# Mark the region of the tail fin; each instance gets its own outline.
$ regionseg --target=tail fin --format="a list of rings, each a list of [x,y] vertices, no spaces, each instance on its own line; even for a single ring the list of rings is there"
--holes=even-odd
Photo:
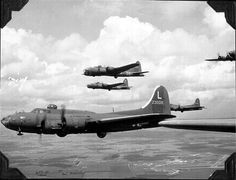
[[[141,72],[142,71],[140,62],[138,61],[135,63],[139,64],[137,66],[132,68],[127,71],[129,72]]]
[[[125,78],[123,82],[124,84],[124,86],[128,86],[128,80]]]
[[[146,113],[156,113],[167,114],[171,114],[170,107],[169,98],[168,93],[165,87],[163,86],[161,86],[155,89],[151,98],[148,102],[143,108],[143,111]]]
[[[194,105],[200,106],[200,102],[199,98],[197,98],[194,103]]]

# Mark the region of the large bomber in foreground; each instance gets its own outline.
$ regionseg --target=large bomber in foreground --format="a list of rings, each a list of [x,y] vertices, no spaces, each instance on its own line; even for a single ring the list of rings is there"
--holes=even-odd
[[[62,138],[68,134],[89,133],[96,133],[98,137],[102,138],[106,136],[107,132],[112,132],[136,130],[144,128],[150,128],[162,126],[176,128],[204,130],[227,132],[235,132],[235,122],[209,122],[196,120],[191,122],[190,124],[186,121],[177,120],[173,121],[168,119],[174,118],[176,116],[171,115],[171,111],[168,93],[165,87],[161,86],[154,90],[150,100],[148,101],[146,105],[139,109],[102,114],[86,111],[72,110],[58,109],[53,105],[48,107],[47,109],[37,108],[30,112],[22,112],[14,114],[2,119],[2,124],[6,127],[13,130],[18,131],[18,135],[22,135],[22,132],[45,134],[56,134]]]

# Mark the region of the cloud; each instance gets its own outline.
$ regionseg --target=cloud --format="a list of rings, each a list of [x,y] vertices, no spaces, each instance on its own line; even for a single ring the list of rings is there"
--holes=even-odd
[[[204,11],[204,14],[205,18],[204,16],[203,22],[208,25],[214,30],[217,31],[225,29],[229,27],[229,26],[226,21],[224,14],[224,12],[222,12],[218,13],[214,11],[211,7],[207,7]]]
[[[106,19],[103,27],[100,31],[99,37],[95,41],[87,42],[79,33],[74,33],[62,39],[56,39],[52,37],[45,37],[41,34],[36,34],[22,29],[18,30],[6,27],[2,31],[2,52],[3,60],[2,73],[1,106],[5,106],[5,109],[25,109],[29,110],[35,107],[43,107],[50,103],[54,103],[58,105],[65,104],[70,108],[84,109],[104,111],[110,110],[113,105],[121,110],[141,107],[150,97],[154,88],[158,85],[162,85],[166,86],[170,94],[171,102],[178,103],[192,103],[197,96],[207,105],[210,102],[218,102],[218,97],[223,97],[223,101],[233,103],[234,91],[234,66],[231,62],[221,63],[213,63],[205,62],[204,59],[215,55],[217,49],[229,49],[233,46],[232,41],[223,41],[232,38],[233,33],[229,30],[225,33],[225,29],[221,29],[212,38],[204,34],[196,35],[179,28],[169,31],[162,31],[148,22],[141,22],[138,18],[113,16]],[[142,69],[150,71],[144,78],[129,78],[129,84],[134,87],[129,91],[112,92],[87,89],[86,84],[96,81],[111,83],[122,81],[124,79],[115,79],[107,77],[101,77],[95,78],[82,76],[83,68],[98,65],[121,66],[138,60],[142,63]],[[27,80],[9,81],[9,77],[21,79],[28,76]],[[224,47],[222,47],[222,42],[224,42]]]
[[[187,15],[185,14],[190,14],[194,11],[198,10],[199,4],[200,6],[199,2],[194,2],[196,3],[191,2],[183,1],[181,3],[177,2],[161,2],[162,5],[160,9],[161,13],[165,14],[165,18],[167,18],[169,20],[173,20],[173,21],[177,19],[183,18]]]

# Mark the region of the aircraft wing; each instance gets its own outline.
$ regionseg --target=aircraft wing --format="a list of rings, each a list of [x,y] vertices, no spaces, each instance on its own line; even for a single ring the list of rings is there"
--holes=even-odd
[[[158,124],[161,126],[170,128],[183,129],[197,130],[208,131],[227,132],[234,133],[236,132],[236,119],[204,119],[206,120],[200,119],[202,120],[173,120],[163,121]]]
[[[207,59],[204,61],[224,61],[226,60],[218,59]]]
[[[142,124],[142,123],[146,124],[150,122],[151,123],[157,123],[166,119],[176,117],[176,116],[168,114],[167,114],[151,113],[153,114],[134,115],[130,115],[118,117],[105,118],[95,121],[89,122],[90,124],[89,123],[90,128],[94,127],[97,129],[101,129],[107,132],[116,131],[116,130],[119,131],[130,129],[132,129],[132,126],[138,124]]]
[[[235,59],[207,59],[204,61],[235,61]]]
[[[113,69],[112,71],[119,74],[120,73],[126,71],[139,65],[140,63],[137,61],[138,62],[134,63],[124,66],[118,67]]]
[[[111,88],[124,84],[123,81],[122,83],[118,83],[112,84],[107,85],[108,88]]]

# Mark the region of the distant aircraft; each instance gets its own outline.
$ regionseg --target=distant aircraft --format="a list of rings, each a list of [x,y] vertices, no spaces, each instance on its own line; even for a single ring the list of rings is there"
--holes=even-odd
[[[150,71],[146,71],[142,72],[141,67],[141,65],[139,61],[138,61],[135,63],[129,64],[125,66],[117,67],[111,67],[109,66],[105,67],[100,65],[98,66],[92,67],[85,69],[83,75],[90,76],[94,76],[92,77],[99,76],[114,76],[115,78],[120,77],[140,77],[144,76],[144,73],[148,73]]]
[[[162,126],[168,126],[169,121],[167,120],[175,117],[171,112],[168,93],[165,87],[161,86],[155,89],[151,98],[146,105],[139,109],[125,111],[106,113],[96,113],[87,111],[71,110],[66,110],[64,106],[62,109],[57,109],[57,106],[52,104],[47,107],[47,109],[37,108],[30,112],[21,112],[10,115],[2,119],[1,121],[4,126],[12,130],[18,131],[18,135],[22,135],[22,132],[45,134],[56,134],[62,138],[68,134],[89,133],[96,133],[98,137],[103,138],[106,136],[107,132],[114,132],[134,130],[145,128],[150,128]],[[196,120],[192,125],[187,127],[186,129],[195,125],[195,129],[208,130],[227,132],[235,132],[235,122],[226,123],[224,120],[219,123],[210,124],[208,120],[203,122]],[[165,119],[167,124],[161,124],[161,122],[165,123]]]
[[[128,90],[132,87],[128,86],[128,80],[126,79],[124,79],[124,81],[120,83],[110,84],[101,83],[99,82],[88,84],[87,87],[93,89],[106,89],[110,91],[111,90]]]
[[[187,111],[201,110],[206,107],[203,106],[200,106],[200,102],[199,98],[197,98],[194,103],[195,104],[189,105],[185,105],[185,106],[170,104],[170,107],[172,111],[182,111],[180,112]]]
[[[204,61],[236,61],[235,52],[236,51],[232,51],[228,52],[226,56],[221,56],[219,54],[217,59],[207,59]]]

